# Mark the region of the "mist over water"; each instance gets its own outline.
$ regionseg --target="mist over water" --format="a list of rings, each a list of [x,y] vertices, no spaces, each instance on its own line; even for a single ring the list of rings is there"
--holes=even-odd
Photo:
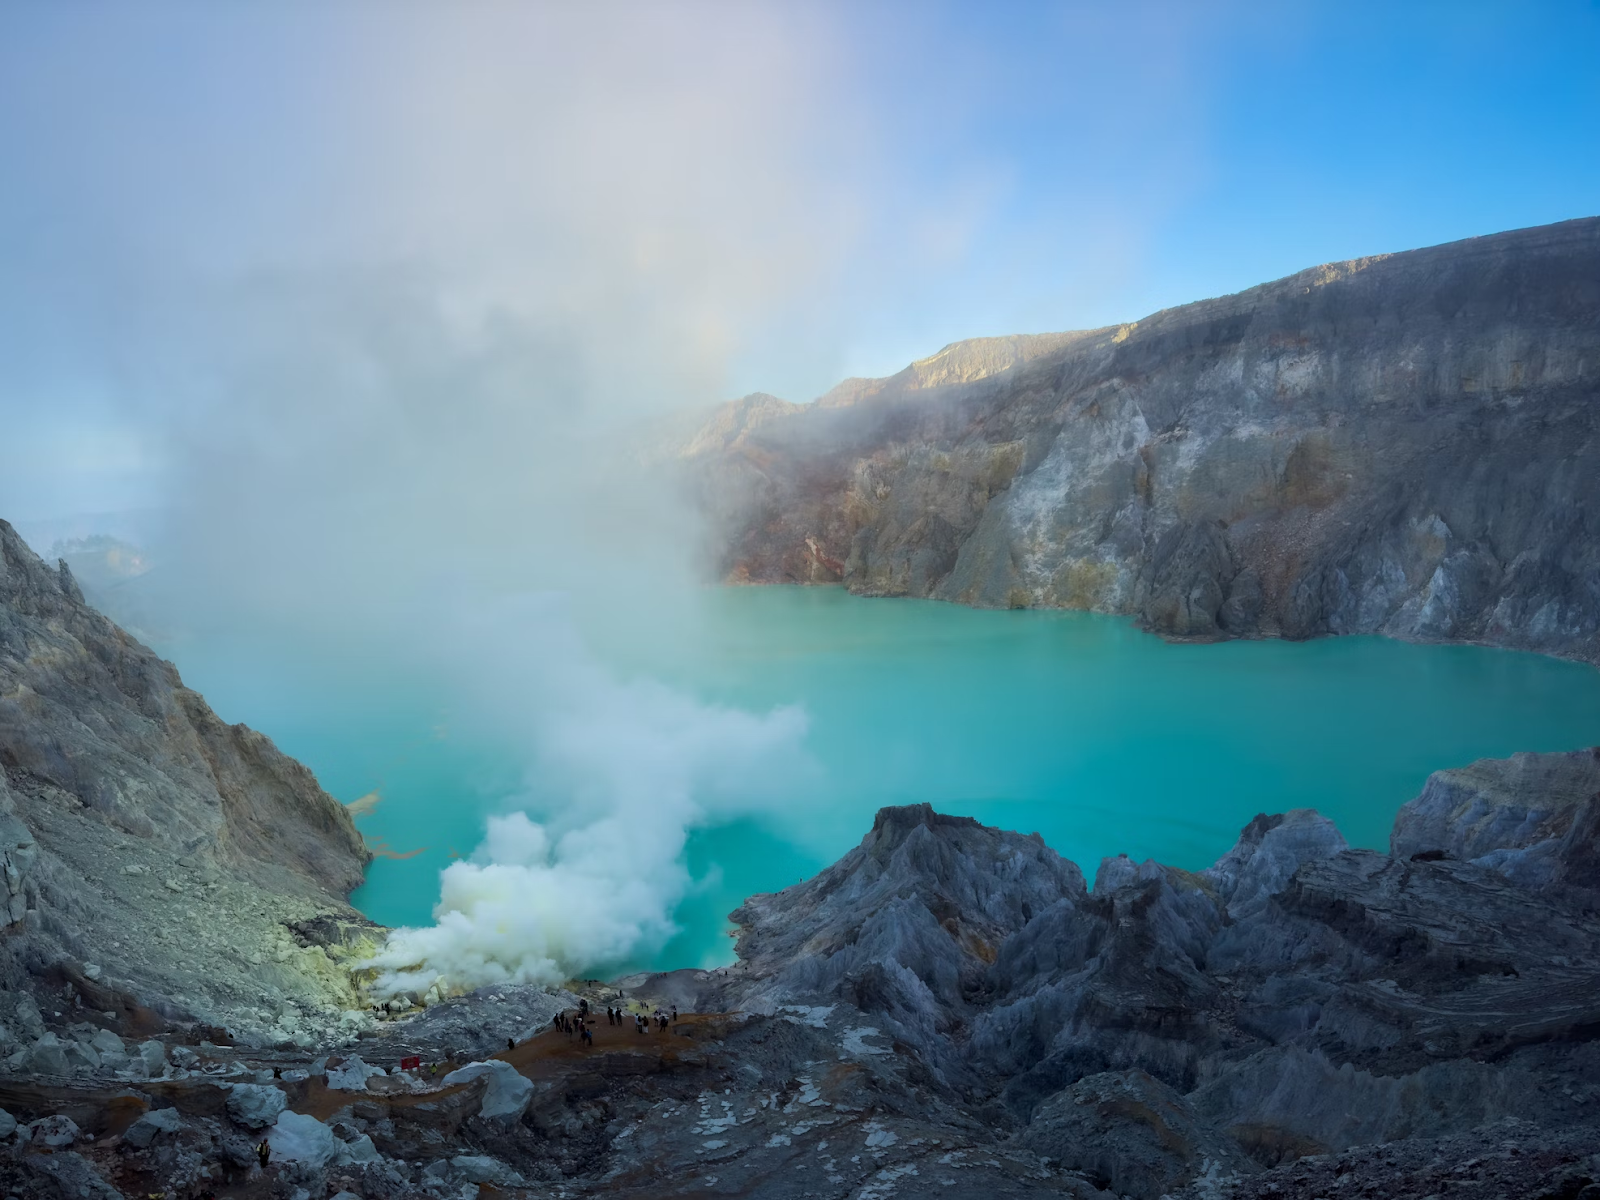
[[[230,719],[251,722],[308,762],[341,800],[379,794],[362,827],[398,858],[380,858],[360,899],[379,920],[409,926],[381,957],[389,987],[536,979],[639,963],[720,961],[722,914],[749,890],[790,882],[853,843],[878,803],[922,800],[1044,833],[1079,859],[1123,848],[1199,866],[1255,808],[1362,796],[1351,836],[1368,841],[1429,768],[1484,753],[1595,740],[1586,683],[1531,725],[1506,707],[1566,667],[1528,668],[1497,695],[1434,665],[1507,661],[1449,649],[1161,648],[1112,621],[856,603],[838,595],[710,591],[713,539],[642,446],[664,416],[759,388],[804,401],[853,372],[887,373],[957,337],[1098,326],[1326,260],[1560,217],[1594,189],[1583,172],[1542,197],[1529,170],[1500,171],[1506,203],[1468,206],[1451,167],[1494,126],[1463,106],[1456,142],[1440,138],[1440,78],[1471,100],[1538,93],[1545,60],[1505,49],[1512,17],[1483,27],[1468,58],[1382,67],[1341,103],[1352,147],[1386,146],[1426,184],[1399,211],[1446,217],[1352,226],[1370,172],[1222,154],[1229,111],[1244,115],[1245,143],[1305,151],[1304,128],[1328,126],[1320,90],[1284,86],[1325,61],[1299,25],[1172,4],[1021,7],[1002,23],[969,6],[413,3],[387,5],[10,5],[0,12],[0,238],[8,268],[0,285],[0,516],[68,536],[119,532],[133,514],[152,567],[127,588],[134,621]],[[1501,130],[1495,162],[1590,166],[1564,150],[1595,121],[1564,94],[1529,125]],[[1406,124],[1386,89],[1403,85],[1429,99]],[[1239,94],[1226,59],[1272,68]],[[1348,18],[1352,48],[1376,42],[1364,15]]]
[[[636,767],[584,756],[619,742],[541,740],[520,750],[446,707],[438,690],[369,670],[335,666],[315,646],[232,645],[197,641],[180,648],[178,663],[227,713],[262,724],[346,801],[376,788],[383,799],[357,822],[370,839],[411,858],[378,858],[354,902],[379,922],[428,926],[444,868],[446,897],[463,915],[401,942],[407,955],[428,950],[465,978],[717,965],[732,959],[725,916],[751,892],[779,889],[815,872],[862,838],[878,805],[921,802],[1044,838],[1091,874],[1101,857],[1122,852],[1196,870],[1216,860],[1255,813],[1313,806],[1333,818],[1354,845],[1384,849],[1393,815],[1434,770],[1482,757],[1600,743],[1600,673],[1584,665],[1475,646],[1418,646],[1371,637],[1170,646],[1117,618],[1082,613],[978,611],[929,602],[853,598],[837,588],[706,589],[692,621],[672,640],[599,611],[576,618],[598,679],[633,696],[639,710],[621,725],[643,750]],[[645,821],[615,842],[616,854],[638,853],[654,889],[645,896],[602,856],[545,857],[562,834],[536,832],[517,812],[561,830],[583,778],[619,796],[638,786]],[[276,680],[271,690],[241,689],[241,679]]]

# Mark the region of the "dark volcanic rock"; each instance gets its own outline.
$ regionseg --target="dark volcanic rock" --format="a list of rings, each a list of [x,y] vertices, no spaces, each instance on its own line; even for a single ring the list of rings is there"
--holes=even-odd
[[[1178,637],[1376,633],[1426,640],[1476,640],[1600,661],[1600,224],[1593,218],[1319,267],[1238,294],[1166,310],[1132,324],[1039,340],[989,339],[957,344],[887,380],[853,381],[812,406],[752,397],[718,411],[704,430],[677,442],[694,487],[725,536],[724,572],[745,582],[842,582],[859,593],[928,596],[987,606],[1047,605],[1139,614],[1153,630]]]
[[[1491,867],[1532,887],[1569,886],[1588,889],[1600,888],[1600,749],[1559,754],[1518,754],[1504,760],[1481,760],[1468,766],[1434,773],[1421,795],[1403,807],[1395,821],[1390,851],[1399,858],[1449,857]]]

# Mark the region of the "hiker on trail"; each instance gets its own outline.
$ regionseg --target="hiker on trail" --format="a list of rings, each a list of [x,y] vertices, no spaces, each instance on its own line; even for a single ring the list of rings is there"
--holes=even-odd
[[[671,1009],[671,1020],[673,1024],[676,1024],[679,1016],[677,1006],[673,1005]]]
[[[269,1162],[271,1153],[271,1148],[269,1142],[264,1138],[255,1148],[261,1167],[266,1168]]]
[[[507,1037],[507,1051],[515,1050],[516,1046],[515,1039],[512,1037]]]
[[[580,997],[579,1009],[582,1016],[587,1016],[589,1005],[588,999]]]
[[[552,1016],[552,1025],[559,1031],[561,1027],[561,1014],[557,1013]]]
[[[593,1037],[592,1032],[586,1025],[583,1031],[582,1038],[584,1043],[592,1047],[593,1043]]]

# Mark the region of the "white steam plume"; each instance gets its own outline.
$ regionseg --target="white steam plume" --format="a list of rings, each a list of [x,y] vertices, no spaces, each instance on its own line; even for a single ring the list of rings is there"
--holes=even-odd
[[[433,927],[397,930],[369,965],[380,969],[377,993],[463,989],[500,982],[553,983],[625,962],[659,947],[677,931],[671,915],[691,882],[682,861],[687,831],[709,819],[765,808],[807,776],[804,714],[784,708],[763,716],[705,705],[652,681],[621,682],[588,659],[573,641],[549,635],[562,629],[548,607],[522,603],[478,625],[481,633],[493,629],[502,667],[528,682],[523,704],[500,712],[538,715],[527,732],[541,773],[538,791],[564,798],[544,824],[520,810],[489,819],[487,837],[472,858],[445,868]],[[501,638],[509,632],[516,639],[508,658]]]

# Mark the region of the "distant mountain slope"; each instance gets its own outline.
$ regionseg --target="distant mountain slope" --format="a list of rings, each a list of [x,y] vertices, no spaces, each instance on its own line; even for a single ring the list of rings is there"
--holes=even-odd
[[[959,343],[883,381],[847,381],[814,406],[766,406],[732,438],[690,437],[678,443],[694,489],[719,526],[727,577],[749,582],[839,581],[864,594],[928,596],[984,606],[1058,606],[1137,614],[1155,631],[1185,637],[1373,632],[1427,640],[1473,640],[1600,660],[1600,217],[1324,266],[1236,294],[1168,310],[1129,325],[1075,334]],[[735,419],[725,406],[706,428]]]

